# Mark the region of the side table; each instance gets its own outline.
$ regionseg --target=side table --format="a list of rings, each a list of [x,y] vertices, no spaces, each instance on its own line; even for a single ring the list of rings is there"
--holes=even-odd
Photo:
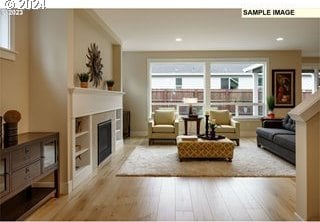
[[[184,121],[185,131],[185,135],[188,135],[188,122],[191,121],[195,121],[196,123],[197,135],[201,134],[200,133],[200,124],[203,117],[182,117],[182,118]]]
[[[261,119],[261,123],[263,126],[263,122],[267,120],[273,120],[278,121],[282,121],[283,118],[274,118],[272,119],[268,117],[261,117],[260,121]]]

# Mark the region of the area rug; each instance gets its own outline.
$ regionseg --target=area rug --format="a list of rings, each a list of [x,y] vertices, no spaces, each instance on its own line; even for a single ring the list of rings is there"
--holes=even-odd
[[[176,146],[137,146],[118,171],[117,176],[172,176],[195,177],[249,177],[295,177],[296,174],[295,167],[269,152],[263,149],[253,146],[242,145],[235,148],[233,161],[229,162],[222,160],[189,160],[181,162],[179,160]]]

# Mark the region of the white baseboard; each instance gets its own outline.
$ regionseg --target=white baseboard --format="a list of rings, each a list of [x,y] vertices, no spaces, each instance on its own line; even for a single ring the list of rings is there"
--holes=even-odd
[[[60,194],[68,194],[72,192],[72,189],[73,185],[71,180],[69,181],[64,183],[60,183]]]
[[[116,141],[116,149],[118,146],[122,146],[124,143],[123,144],[123,139]]]
[[[146,131],[132,131],[131,134],[132,137],[146,137],[148,134],[148,132]],[[241,137],[254,137],[256,136],[256,132],[254,131],[241,131],[240,134]],[[181,135],[185,132],[184,131],[180,133]]]
[[[305,221],[300,215],[299,216],[297,212],[294,212],[295,216],[296,216],[296,220],[301,221]]]
[[[131,133],[130,133],[132,137],[145,137],[149,134],[148,133],[147,131],[131,131]]]
[[[256,136],[256,132],[254,131],[240,131],[240,138],[243,137],[255,137]]]

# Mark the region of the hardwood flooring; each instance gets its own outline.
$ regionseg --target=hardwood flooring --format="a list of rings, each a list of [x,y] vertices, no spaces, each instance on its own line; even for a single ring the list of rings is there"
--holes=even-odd
[[[86,183],[81,185],[70,194],[56,199],[52,199],[30,216],[27,220],[145,220],[175,220],[179,221],[198,220],[290,220],[296,220],[294,213],[296,197],[295,192],[295,180],[291,178],[253,178],[207,177],[203,178],[199,177],[117,177],[116,172],[137,144],[147,145],[147,140],[143,138],[133,138],[125,141],[124,147],[118,148],[110,161],[98,169]],[[255,144],[254,138],[241,140],[242,145],[246,144],[251,146]]]

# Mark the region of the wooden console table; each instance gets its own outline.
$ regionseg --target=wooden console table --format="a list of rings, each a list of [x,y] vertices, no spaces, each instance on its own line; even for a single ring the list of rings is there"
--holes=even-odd
[[[8,221],[15,220],[23,220],[28,216],[47,200],[54,196],[58,198],[59,192],[59,176],[58,172],[59,164],[59,133],[25,133],[18,135],[18,144],[0,150],[0,204],[0,220],[4,220]],[[53,173],[53,187],[36,187],[32,185],[48,175]]]
[[[182,117],[183,121],[184,119],[185,135],[188,135],[188,122],[191,121],[196,121],[196,125],[197,135],[201,134],[200,133],[200,124],[203,117]]]

